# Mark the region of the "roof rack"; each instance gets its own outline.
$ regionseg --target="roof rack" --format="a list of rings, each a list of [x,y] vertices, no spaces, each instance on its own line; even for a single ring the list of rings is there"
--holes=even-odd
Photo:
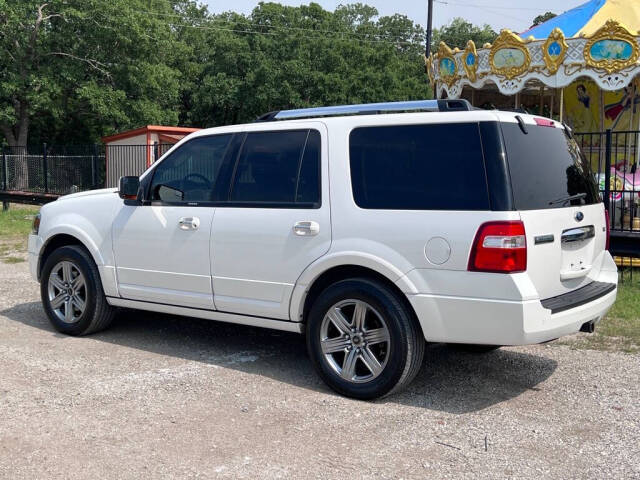
[[[276,111],[267,113],[259,117],[256,121],[261,122],[282,120],[303,119],[336,116],[359,115],[371,115],[389,113],[420,112],[438,112],[461,111],[469,111],[474,109],[468,101],[461,99],[447,99],[445,100],[428,100],[364,104],[335,106],[311,108]]]

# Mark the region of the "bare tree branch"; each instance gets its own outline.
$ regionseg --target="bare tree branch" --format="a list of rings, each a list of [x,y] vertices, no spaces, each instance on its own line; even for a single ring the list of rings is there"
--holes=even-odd
[[[75,55],[63,52],[50,52],[46,55],[59,56],[63,56],[72,58],[72,59],[86,63],[92,68],[100,72],[107,77],[111,79],[111,75],[108,70],[106,70],[107,66],[103,63],[96,60],[79,57]]]

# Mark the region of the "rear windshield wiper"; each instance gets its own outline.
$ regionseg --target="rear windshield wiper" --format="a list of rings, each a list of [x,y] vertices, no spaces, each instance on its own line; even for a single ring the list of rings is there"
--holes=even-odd
[[[549,202],[549,205],[552,205],[560,203],[564,203],[585,198],[587,195],[587,193],[580,193],[578,194],[577,194],[565,197]]]

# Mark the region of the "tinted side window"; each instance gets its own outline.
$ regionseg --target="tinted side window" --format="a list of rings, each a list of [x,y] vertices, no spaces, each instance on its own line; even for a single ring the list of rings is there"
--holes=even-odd
[[[478,123],[450,123],[435,125],[417,125],[382,127],[367,127],[355,129],[350,135],[350,159],[353,193],[356,204],[362,208],[377,209],[444,210],[489,210],[490,206]]]
[[[173,203],[198,202],[211,201],[215,184],[222,164],[227,146],[232,136],[232,134],[196,138],[183,145],[160,163],[154,172],[151,188],[151,200]]]
[[[275,204],[313,203],[319,201],[320,138],[318,131],[299,130],[295,131],[261,132],[248,133],[238,159],[230,197],[230,201],[240,203]]]
[[[296,193],[296,202],[307,203],[318,203],[320,199],[321,145],[321,140],[320,133],[315,130],[310,130],[300,168],[299,178]]]

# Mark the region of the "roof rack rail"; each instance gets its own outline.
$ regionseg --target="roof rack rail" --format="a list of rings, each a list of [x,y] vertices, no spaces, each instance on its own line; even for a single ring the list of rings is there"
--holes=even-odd
[[[473,109],[471,105],[467,100],[461,99],[447,99],[443,100],[427,100],[349,105],[322,107],[299,109],[275,111],[264,114],[256,119],[257,122],[261,122],[282,120],[303,119],[335,116],[358,115],[371,115],[389,113],[422,112],[439,112],[462,111],[469,111]]]

